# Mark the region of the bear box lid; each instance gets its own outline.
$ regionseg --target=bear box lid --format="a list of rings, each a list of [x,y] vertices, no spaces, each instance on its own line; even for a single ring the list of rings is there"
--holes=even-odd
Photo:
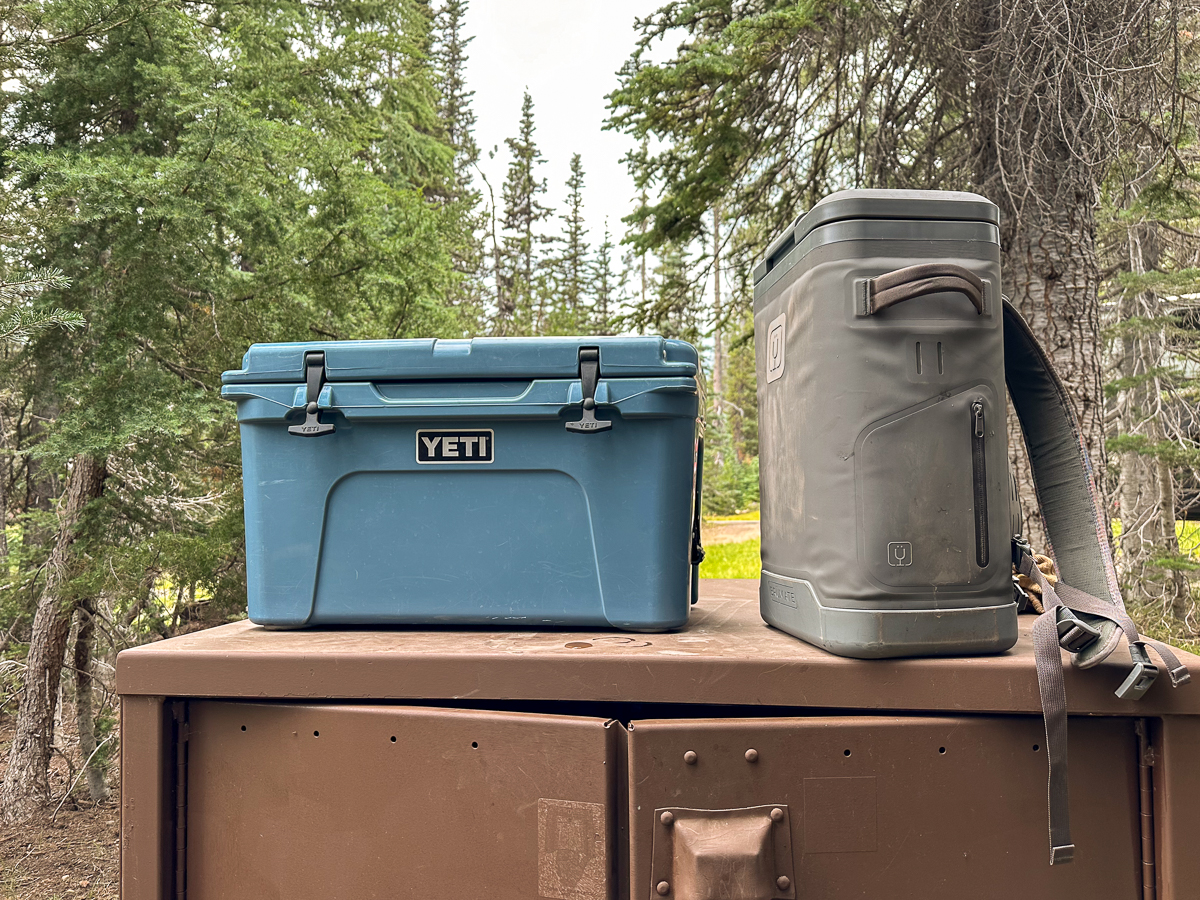
[[[754,283],[761,281],[792,248],[818,227],[832,222],[853,219],[924,220],[984,222],[999,226],[999,211],[996,205],[982,195],[966,192],[919,190],[860,189],[836,192],[822,199],[807,212],[802,214],[773,241],[753,272]]]
[[[654,336],[623,337],[538,337],[482,338],[457,340],[417,339],[253,344],[243,358],[243,368],[223,373],[222,384],[305,382],[305,354],[316,351],[324,352],[325,380],[338,382],[536,378],[579,378],[581,348],[599,348],[600,377],[695,377],[698,367],[698,352],[687,342]]]

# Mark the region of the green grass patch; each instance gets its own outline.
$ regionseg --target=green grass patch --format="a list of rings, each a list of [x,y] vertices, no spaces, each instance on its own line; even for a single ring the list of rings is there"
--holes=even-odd
[[[700,578],[759,578],[761,569],[760,562],[760,539],[753,539],[748,541],[712,545],[706,548],[706,556],[700,568]]]
[[[724,522],[747,521],[758,521],[760,518],[760,510],[754,509],[731,515],[717,516],[704,516],[705,522]]]

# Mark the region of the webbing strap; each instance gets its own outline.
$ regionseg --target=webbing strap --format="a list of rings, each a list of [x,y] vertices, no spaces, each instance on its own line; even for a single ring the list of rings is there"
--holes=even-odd
[[[1043,613],[1034,621],[1033,632],[1035,662],[1045,729],[1045,746],[1048,762],[1048,827],[1050,846],[1050,865],[1072,862],[1075,848],[1071,839],[1068,782],[1068,733],[1067,702],[1057,626],[1057,610],[1063,604],[1030,555],[1023,553],[1018,570],[1034,580],[1042,590]]]
[[[1076,613],[1089,625],[1100,624],[1100,635],[1089,641],[1080,626],[1068,631],[1073,663],[1082,667],[1094,665],[1110,655],[1124,632],[1134,666],[1124,684],[1116,691],[1119,697],[1137,699],[1152,685],[1156,672],[1145,649],[1150,646],[1164,661],[1173,687],[1188,682],[1191,677],[1170,648],[1156,641],[1142,639],[1125,611],[1108,540],[1107,527],[1087,452],[1067,391],[1021,315],[1006,299],[1003,303],[1006,381],[1025,438],[1038,502],[1051,551],[1061,577],[1057,589],[1049,583],[1030,554],[1022,548],[1017,570],[1035,581],[1042,591],[1043,614],[1035,621],[1033,631],[1036,668],[1045,726],[1048,767],[1048,820],[1052,864],[1071,862],[1075,850],[1071,840],[1067,772],[1067,705],[1058,627],[1060,612]]]

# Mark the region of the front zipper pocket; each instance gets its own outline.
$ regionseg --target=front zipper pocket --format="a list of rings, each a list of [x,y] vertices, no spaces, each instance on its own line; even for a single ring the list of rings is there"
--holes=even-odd
[[[987,581],[995,574],[991,562],[989,517],[1003,499],[988,496],[997,486],[989,483],[988,469],[996,470],[996,460],[986,467],[984,458],[998,449],[994,444],[998,400],[988,386],[970,385],[934,397],[869,424],[860,434],[854,449],[859,560],[865,572],[877,585],[906,593],[924,590],[969,588]],[[987,437],[989,423],[993,429],[992,439]]]
[[[984,406],[983,400],[977,398],[971,402],[971,421],[972,467],[975,531],[976,563],[981,569],[987,568],[990,557],[985,446],[985,433]]]

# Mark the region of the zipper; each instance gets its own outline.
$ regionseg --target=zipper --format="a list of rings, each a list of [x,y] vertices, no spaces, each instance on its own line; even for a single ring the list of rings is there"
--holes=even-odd
[[[989,565],[990,553],[988,527],[986,469],[985,456],[985,434],[984,405],[982,399],[974,399],[970,406],[972,417],[972,456],[976,550],[976,563],[981,568],[985,568]]]

